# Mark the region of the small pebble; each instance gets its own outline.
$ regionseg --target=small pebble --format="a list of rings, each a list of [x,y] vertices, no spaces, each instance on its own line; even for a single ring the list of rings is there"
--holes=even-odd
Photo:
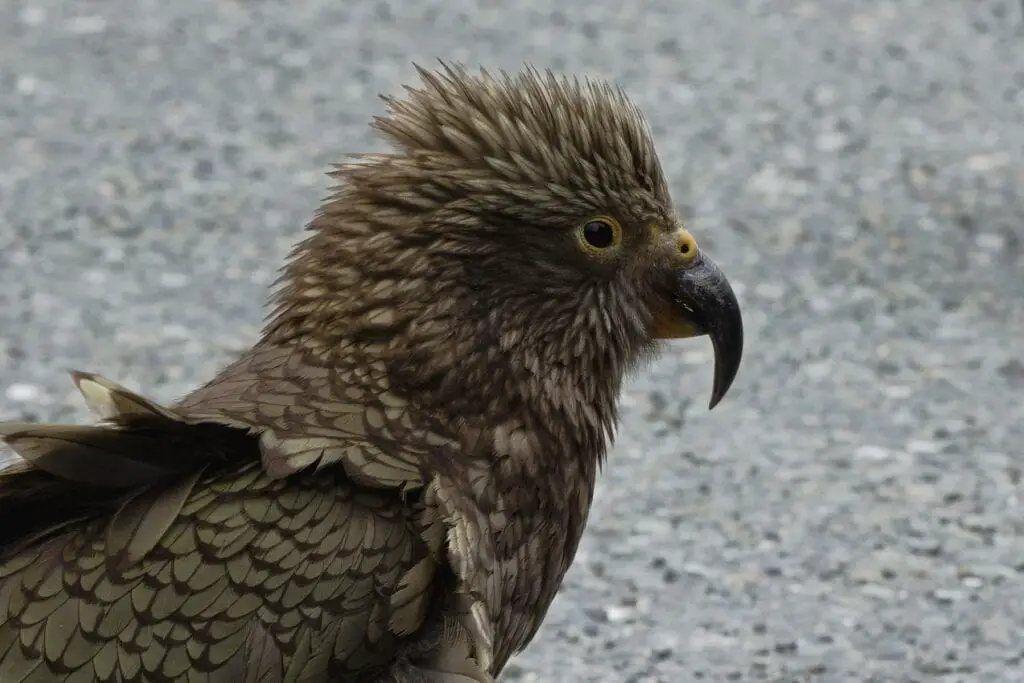
[[[856,449],[854,453],[854,457],[859,460],[879,461],[887,459],[892,455],[889,450],[879,446],[865,445]]]
[[[41,393],[39,388],[35,385],[24,383],[15,383],[8,386],[5,392],[5,397],[9,400],[16,402],[31,402],[37,400]]]

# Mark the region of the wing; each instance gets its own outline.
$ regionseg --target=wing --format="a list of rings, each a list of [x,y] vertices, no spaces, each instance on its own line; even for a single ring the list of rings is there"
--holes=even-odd
[[[0,471],[0,549],[6,555],[17,548],[41,540],[79,522],[115,512],[131,491],[166,483],[209,468],[222,469],[253,461],[256,451],[251,438],[243,432],[213,424],[188,425],[167,410],[98,376],[75,372],[73,379],[101,423],[93,426],[41,424],[13,422],[0,423],[0,438],[23,459]]]
[[[113,515],[29,548],[0,562],[0,681],[132,681],[157,680],[210,682],[316,680],[388,664],[402,635],[423,623],[437,566],[402,508],[391,497],[359,489],[343,478],[301,475],[289,480],[271,479],[255,465],[238,472],[203,477],[194,474],[170,486],[134,495]]]
[[[479,680],[490,680],[483,672],[492,670],[495,616],[501,605],[500,585],[495,576],[494,532],[468,493],[478,487],[469,466],[457,467],[458,453],[475,450],[480,444],[457,443],[447,431],[418,423],[405,399],[391,391],[385,364],[374,360],[349,369],[337,362],[338,349],[331,363],[320,360],[305,350],[260,347],[225,370],[216,380],[190,395],[175,407],[188,421],[211,422],[245,428],[258,435],[262,462],[269,475],[284,478],[298,471],[340,465],[352,480],[368,487],[392,489],[422,494],[425,507],[424,521],[431,547],[443,547],[443,560],[454,573],[458,599],[448,609],[455,619],[446,631],[440,658],[450,663],[455,658],[443,653],[466,650]]]
[[[424,455],[440,445],[437,436],[410,441],[416,448],[396,447],[410,430],[402,402],[363,381],[340,402],[328,389],[346,386],[335,372],[296,362],[294,355],[279,351],[249,356],[177,406],[164,408],[96,376],[77,373],[76,382],[102,424],[88,427],[14,424],[0,425],[0,435],[27,460],[0,477],[0,516],[20,521],[0,535],[0,680],[135,680],[274,681],[358,671],[388,663],[402,642],[424,625],[443,565],[457,543],[465,543],[472,510],[456,510],[443,491],[458,488],[441,475],[428,475]],[[490,621],[474,596],[443,631],[440,646],[423,661],[437,665],[439,680],[489,681]],[[465,566],[455,568],[456,597],[474,594]]]

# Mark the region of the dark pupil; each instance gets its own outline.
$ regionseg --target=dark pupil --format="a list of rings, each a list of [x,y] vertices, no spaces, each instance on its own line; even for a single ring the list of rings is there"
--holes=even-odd
[[[612,227],[607,222],[601,221],[591,221],[584,226],[584,234],[585,238],[590,245],[596,248],[605,248],[611,245],[614,240],[614,235]]]

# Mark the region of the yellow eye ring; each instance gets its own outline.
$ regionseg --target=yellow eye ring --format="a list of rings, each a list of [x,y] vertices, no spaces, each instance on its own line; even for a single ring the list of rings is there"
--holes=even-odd
[[[595,216],[583,222],[577,231],[577,239],[581,247],[586,251],[593,254],[604,252],[620,245],[622,236],[620,226],[616,220],[608,216]]]

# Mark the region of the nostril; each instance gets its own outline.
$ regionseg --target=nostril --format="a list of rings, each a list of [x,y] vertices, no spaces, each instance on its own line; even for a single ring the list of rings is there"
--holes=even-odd
[[[689,263],[698,257],[699,253],[699,248],[693,236],[687,230],[679,230],[676,236],[677,242],[678,258],[683,262]]]

